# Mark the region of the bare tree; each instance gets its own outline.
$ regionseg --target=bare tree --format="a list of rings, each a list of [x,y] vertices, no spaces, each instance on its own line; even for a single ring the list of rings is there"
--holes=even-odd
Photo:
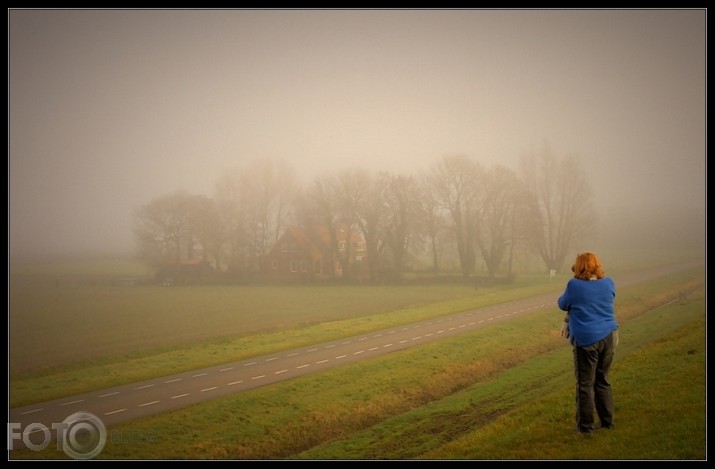
[[[497,165],[486,173],[483,185],[484,198],[482,208],[482,218],[477,231],[477,241],[490,277],[494,277],[498,272],[513,240],[512,232],[513,226],[513,216],[517,206],[518,180],[515,172],[501,165]]]
[[[529,252],[529,235],[532,224],[529,219],[530,219],[532,211],[530,192],[524,188],[520,181],[519,181],[512,194],[514,201],[514,205],[511,211],[511,216],[509,221],[508,232],[509,241],[508,243],[507,266],[507,276],[513,276],[514,261],[517,252],[521,251],[525,253]]]
[[[342,267],[344,277],[349,280],[354,276],[351,267],[351,260],[357,247],[352,241],[355,233],[359,232],[360,213],[366,201],[370,188],[371,175],[366,169],[352,169],[339,172],[335,180],[333,196],[337,204],[339,225],[339,229],[345,229],[345,248],[337,251],[338,259]]]
[[[416,222],[417,200],[417,187],[412,177],[401,175],[389,175],[385,201],[386,201],[386,223],[385,232],[386,242],[391,253],[394,276],[398,279],[402,278],[409,246],[409,241]]]
[[[140,258],[155,266],[180,263],[181,258],[181,247],[186,244],[185,237],[187,225],[185,201],[189,196],[182,191],[159,197],[140,207],[134,212],[134,232]]]
[[[215,268],[218,257],[218,253],[223,240],[224,232],[215,201],[203,195],[195,195],[189,197],[187,201],[187,218],[190,235],[196,242],[191,245],[188,254],[188,258],[201,258]],[[201,248],[201,252],[196,251]]]
[[[531,225],[527,227],[530,234],[529,239],[532,247],[544,262],[547,270],[561,271],[565,260],[578,243],[583,242],[593,231],[598,224],[592,198],[592,189],[576,157],[570,156],[559,159],[552,154],[548,144],[544,143],[539,153],[532,153],[521,159],[524,186],[529,190],[531,198],[529,202]]]
[[[384,234],[386,209],[385,198],[389,177],[386,173],[379,173],[375,176],[368,178],[365,182],[368,188],[362,204],[358,209],[358,216],[357,220],[358,226],[365,240],[366,245],[368,276],[371,281],[377,280],[379,272],[383,270],[382,266],[383,262],[382,257],[384,245]]]
[[[244,266],[248,265],[249,251],[248,221],[247,208],[248,204],[246,200],[248,196],[241,183],[241,173],[237,170],[231,170],[223,173],[216,182],[215,195],[216,208],[221,221],[223,237],[218,256],[218,262],[221,270],[226,270],[232,273],[240,273],[246,270]]]
[[[440,244],[441,236],[445,228],[445,222],[442,208],[434,188],[436,184],[435,176],[430,174],[423,174],[417,182],[417,196],[416,219],[418,236],[423,239],[430,252],[432,261],[432,269],[435,276],[439,276],[440,262],[440,254],[441,248]]]
[[[244,211],[247,215],[247,225],[249,229],[249,242],[255,269],[259,269],[264,256],[272,247],[286,228],[293,209],[292,202],[295,194],[293,169],[287,165],[276,163],[272,160],[260,160],[250,165],[241,175],[241,183],[247,196],[243,199],[247,204]]]
[[[475,249],[476,226],[480,217],[481,203],[479,199],[482,174],[481,166],[464,156],[446,156],[433,167],[433,188],[442,207],[449,212],[456,241],[461,271],[463,276],[467,277],[473,273],[475,269],[476,256]]]
[[[338,224],[340,215],[338,204],[334,196],[337,181],[335,175],[329,174],[324,174],[316,177],[301,196],[298,205],[297,219],[303,226],[304,230],[308,236],[314,236],[314,227],[321,226],[327,231],[329,240],[329,258],[325,260],[329,264],[327,272],[331,277],[335,277],[335,264],[340,257],[337,235]]]
[[[286,228],[293,211],[292,203],[296,188],[292,167],[269,160],[264,161],[256,160],[245,167],[224,173],[217,182],[215,196],[219,214],[223,222],[225,237],[221,251],[222,257],[226,257],[231,270],[253,275],[261,269],[263,258]]]
[[[159,197],[136,210],[134,231],[140,255],[147,262],[157,267],[161,266],[178,265],[185,261],[200,258],[205,261],[212,256],[220,240],[220,227],[218,218],[212,201],[202,195],[191,195],[182,190],[175,193]]]

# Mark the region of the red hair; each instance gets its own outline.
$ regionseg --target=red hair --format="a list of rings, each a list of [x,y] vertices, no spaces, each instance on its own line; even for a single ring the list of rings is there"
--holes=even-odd
[[[605,277],[606,275],[597,256],[594,253],[588,252],[577,254],[575,262],[572,266],[572,270],[576,279],[589,280],[592,278],[601,279]]]

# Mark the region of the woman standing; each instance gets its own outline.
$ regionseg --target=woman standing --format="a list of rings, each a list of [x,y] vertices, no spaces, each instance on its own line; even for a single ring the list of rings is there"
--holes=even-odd
[[[590,252],[578,254],[572,268],[574,277],[568,281],[564,292],[558,300],[558,307],[567,313],[561,333],[572,343],[576,380],[576,421],[578,431],[587,434],[595,430],[594,407],[602,428],[612,428],[614,424],[613,415],[614,411],[611,387],[608,376],[618,342],[618,324],[615,318],[615,285],[612,279],[606,275],[597,256]]]

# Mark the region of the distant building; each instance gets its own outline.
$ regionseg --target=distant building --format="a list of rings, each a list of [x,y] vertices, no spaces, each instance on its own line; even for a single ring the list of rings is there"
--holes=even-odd
[[[366,249],[364,239],[359,232],[353,231],[348,240],[348,229],[343,225],[337,225],[335,229],[335,240],[331,242],[331,237],[327,227],[314,227],[308,230],[295,226],[289,227],[278,240],[265,258],[264,267],[265,276],[269,279],[283,281],[306,282],[345,277],[344,265],[350,269],[350,277],[357,280],[362,279],[366,273]]]

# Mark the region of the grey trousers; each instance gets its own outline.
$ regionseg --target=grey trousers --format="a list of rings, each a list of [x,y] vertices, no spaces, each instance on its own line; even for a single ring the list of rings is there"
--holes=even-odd
[[[601,427],[608,428],[613,426],[614,411],[611,387],[608,376],[618,342],[618,330],[616,329],[603,339],[595,344],[583,347],[577,346],[573,348],[576,382],[576,419],[577,429],[582,432],[589,432],[595,430],[595,422],[594,413],[598,415]]]

